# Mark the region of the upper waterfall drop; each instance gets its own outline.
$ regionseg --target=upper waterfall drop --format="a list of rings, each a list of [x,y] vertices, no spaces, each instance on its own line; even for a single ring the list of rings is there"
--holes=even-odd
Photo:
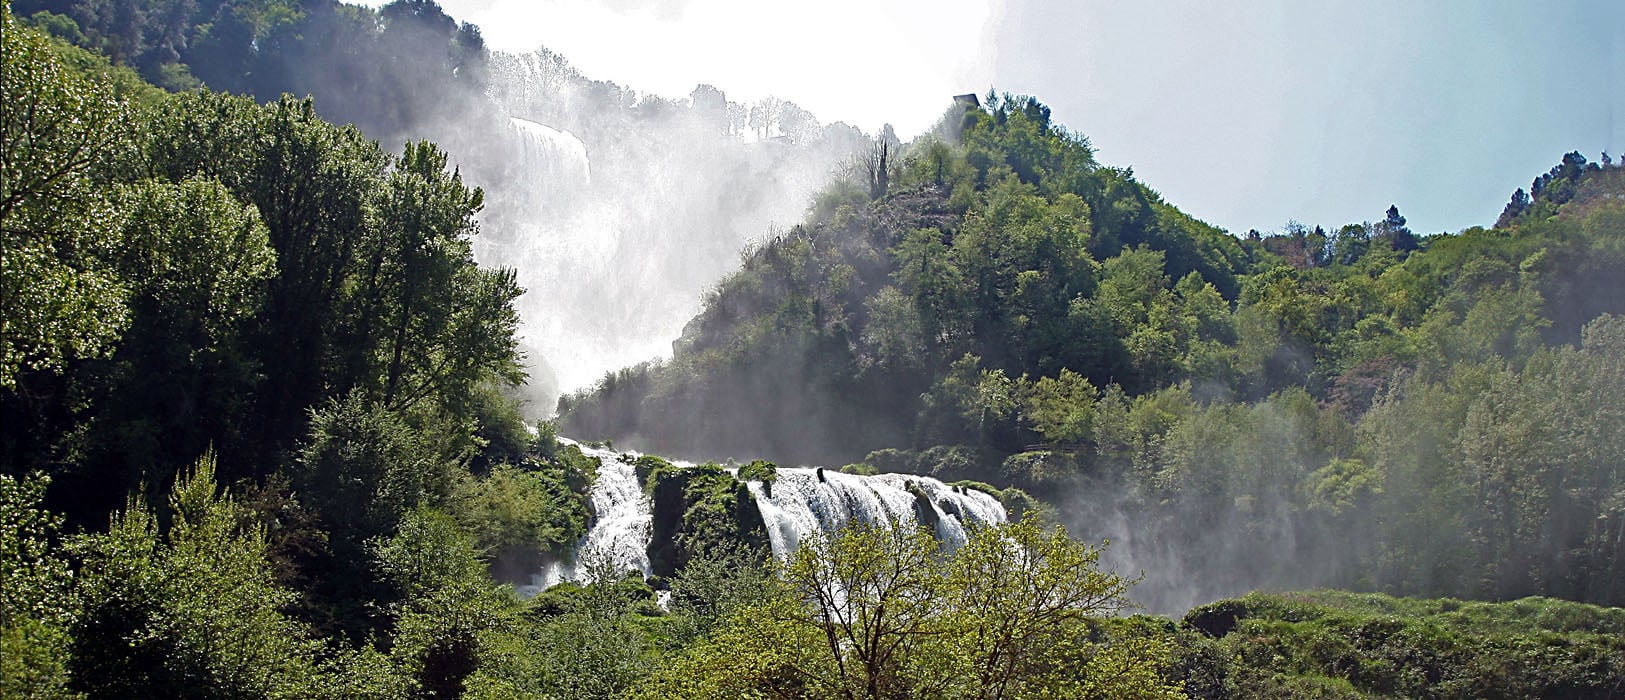
[[[525,184],[534,192],[571,192],[586,188],[591,182],[591,165],[585,143],[574,135],[531,120],[510,116],[509,124],[521,138],[523,158],[526,172],[534,180]]]

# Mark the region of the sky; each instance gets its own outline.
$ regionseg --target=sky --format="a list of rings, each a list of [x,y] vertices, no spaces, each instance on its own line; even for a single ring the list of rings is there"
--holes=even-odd
[[[1103,163],[1126,167],[1183,211],[1234,233],[1281,230],[1289,220],[1329,227],[1377,219],[1394,203],[1419,234],[1491,224],[1510,195],[1575,149],[1592,159],[1625,151],[1625,2],[1606,0],[1541,2],[1489,0],[1388,0],[1353,2],[1216,2],[1197,0],[820,0],[814,3],[729,0],[440,0],[451,16],[478,24],[492,49],[520,52],[544,47],[560,53],[587,76],[670,97],[686,96],[699,83],[712,84],[743,103],[771,94],[807,108],[825,122],[843,121],[873,133],[889,122],[905,139],[930,127],[955,93],[997,91],[1033,95],[1053,109],[1053,120],[1089,138]]]

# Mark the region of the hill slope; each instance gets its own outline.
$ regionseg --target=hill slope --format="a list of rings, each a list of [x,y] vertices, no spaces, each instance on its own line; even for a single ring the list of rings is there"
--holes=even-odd
[[[1625,417],[1608,397],[1625,390],[1618,363],[1625,299],[1625,213],[1618,169],[1569,154],[1498,228],[1418,238],[1395,207],[1379,222],[1233,238],[1180,212],[1124,171],[1095,163],[1086,140],[1049,122],[1047,109],[1033,99],[1004,97],[949,112],[939,130],[898,151],[876,150],[859,176],[824,191],[806,223],[759,246],[709,297],[676,345],[673,360],[631,367],[560,403],[562,431],[667,453],[837,464],[1019,485],[1047,497],[1076,532],[1112,538],[1117,565],[1152,572],[1141,592],[1156,607],[1178,608],[1260,586],[1341,585],[1414,593],[1486,596],[1549,594],[1619,604],[1625,478],[1620,468]]]

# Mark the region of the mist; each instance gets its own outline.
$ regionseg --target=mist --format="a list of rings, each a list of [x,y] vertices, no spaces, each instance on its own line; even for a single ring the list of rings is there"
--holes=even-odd
[[[305,19],[271,40],[244,66],[199,63],[199,75],[212,86],[267,98],[283,93],[313,96],[318,113],[338,123],[349,123],[397,153],[407,141],[431,140],[447,152],[465,181],[486,193],[474,254],[481,265],[513,268],[526,293],[517,304],[529,380],[523,391],[528,416],[551,416],[559,394],[587,387],[611,369],[670,355],[685,322],[699,310],[702,295],[738,263],[742,249],[802,220],[813,193],[871,142],[864,132],[842,123],[825,124],[794,102],[768,97],[744,105],[709,85],[696,85],[687,95],[658,95],[580,73],[565,58],[544,48],[521,54],[488,51],[478,26],[458,22],[433,3],[391,3],[375,11],[337,3],[312,3]]]
[[[735,266],[744,247],[800,220],[813,193],[869,142],[863,132],[843,124],[823,125],[795,104],[770,98],[749,106],[728,101],[724,93],[703,84],[685,98],[659,97],[583,76],[558,55],[542,50],[527,54],[490,54],[485,101],[470,104],[464,113],[428,122],[417,133],[446,147],[467,179],[487,192],[475,254],[481,264],[514,268],[526,293],[517,304],[522,319],[521,342],[528,358],[527,413],[537,418],[551,415],[558,395],[589,386],[610,370],[669,355],[686,321],[698,312],[702,295]]]
[[[824,126],[794,104],[769,99],[750,106],[728,101],[722,91],[699,85],[687,99],[640,95],[618,85],[588,80],[557,55],[542,51],[523,55],[493,54],[488,92],[503,114],[543,125],[580,141],[590,177],[559,170],[561,154],[530,147],[535,132],[516,134],[512,128],[483,132],[465,142],[471,177],[491,184],[478,255],[482,263],[516,268],[527,293],[518,303],[532,360],[531,411],[547,414],[559,393],[584,388],[612,369],[668,355],[684,324],[699,310],[702,294],[738,264],[741,249],[802,218],[811,194],[868,141],[861,131],[841,124]]]

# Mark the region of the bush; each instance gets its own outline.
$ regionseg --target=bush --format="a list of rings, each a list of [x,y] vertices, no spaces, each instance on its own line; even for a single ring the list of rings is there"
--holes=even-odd
[[[763,460],[756,460],[738,469],[738,479],[742,481],[759,481],[765,484],[770,484],[776,481],[777,464]]]

